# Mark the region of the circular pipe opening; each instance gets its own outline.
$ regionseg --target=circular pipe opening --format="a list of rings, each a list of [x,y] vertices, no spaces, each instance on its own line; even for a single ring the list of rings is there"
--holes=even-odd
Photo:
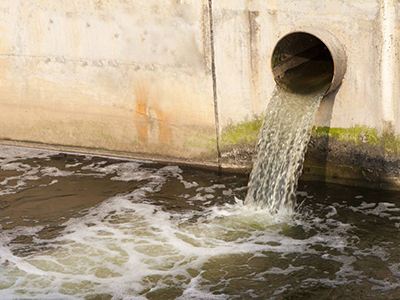
[[[285,36],[277,43],[272,56],[272,70],[276,83],[282,88],[294,93],[306,94],[320,91],[327,92],[337,87],[335,77],[335,65],[334,58],[328,46],[322,40],[311,34],[303,32],[294,32]]]

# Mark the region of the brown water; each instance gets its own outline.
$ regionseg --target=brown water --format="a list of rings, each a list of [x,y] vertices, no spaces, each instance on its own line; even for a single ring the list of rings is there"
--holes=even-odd
[[[242,201],[247,193],[247,178],[231,175],[219,176],[213,173],[147,163],[71,155],[1,146],[0,152],[0,299],[275,299],[400,299],[400,193],[375,191],[320,184],[300,184],[297,196],[301,208],[293,218],[277,217],[264,210],[244,206]]]

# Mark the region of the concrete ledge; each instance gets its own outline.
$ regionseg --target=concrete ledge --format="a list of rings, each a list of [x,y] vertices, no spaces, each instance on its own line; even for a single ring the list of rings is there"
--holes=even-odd
[[[0,145],[31,148],[37,149],[81,155],[90,155],[102,157],[106,157],[125,160],[135,160],[144,161],[169,165],[175,165],[215,171],[220,171],[217,161],[210,161],[206,162],[199,160],[192,159],[188,160],[165,156],[155,155],[151,155],[144,153],[135,153],[119,151],[111,151],[106,149],[78,147],[61,145],[55,145],[23,141],[0,140]]]

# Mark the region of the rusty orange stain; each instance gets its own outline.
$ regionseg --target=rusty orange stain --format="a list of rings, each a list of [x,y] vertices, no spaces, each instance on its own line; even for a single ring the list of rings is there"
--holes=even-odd
[[[136,95],[135,110],[136,115],[135,124],[137,130],[139,143],[144,144],[148,144],[150,136],[150,132],[154,132],[152,129],[156,123],[157,133],[152,133],[158,135],[150,138],[163,145],[170,145],[172,142],[172,129],[169,120],[168,114],[158,107],[157,102],[151,100],[149,89],[146,83],[141,82],[135,85],[135,97]]]
[[[158,124],[159,126],[158,139],[160,143],[166,145],[171,143],[172,139],[172,131],[165,113],[158,109],[155,109],[155,110],[157,117]]]
[[[139,143],[144,144],[148,144],[149,127],[148,104],[148,89],[144,84],[140,83],[140,84],[135,85],[135,91],[136,101],[135,106],[136,118],[135,123],[138,135]]]

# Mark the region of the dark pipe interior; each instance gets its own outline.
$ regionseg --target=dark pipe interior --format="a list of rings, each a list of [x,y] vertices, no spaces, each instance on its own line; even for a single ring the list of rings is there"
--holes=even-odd
[[[279,86],[292,92],[305,94],[316,92],[323,89],[328,89],[333,79],[334,73],[334,64],[331,53],[325,44],[319,39],[313,35],[301,32],[297,32],[288,35],[280,40],[274,50],[272,58],[272,67],[275,80]]]

